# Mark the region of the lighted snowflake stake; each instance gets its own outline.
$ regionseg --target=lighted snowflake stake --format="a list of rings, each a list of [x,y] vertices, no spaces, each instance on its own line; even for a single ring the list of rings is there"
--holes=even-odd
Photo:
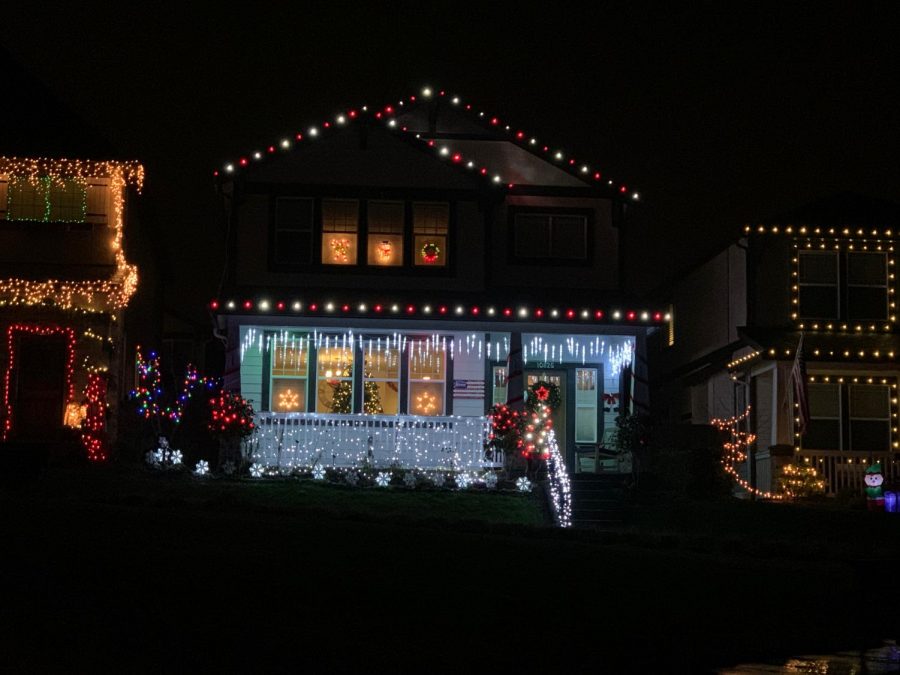
[[[444,474],[440,473],[436,473],[431,476],[431,480],[435,487],[441,488],[445,483],[445,478]]]
[[[346,474],[345,479],[347,483],[352,486],[356,486],[359,481],[359,476],[355,471],[351,471]]]
[[[379,472],[376,477],[376,484],[380,487],[388,487],[391,478],[389,473],[385,472]]]
[[[532,488],[532,484],[530,480],[526,477],[522,476],[516,480],[516,486],[519,491],[524,492],[530,492]]]
[[[472,481],[471,477],[467,474],[463,473],[459,473],[455,478],[456,484],[460,490],[464,490],[468,488]]]
[[[312,476],[314,480],[320,480],[318,481],[324,480],[326,476],[326,472],[324,467],[320,465],[316,465],[312,471]]]
[[[236,468],[234,463],[230,461],[226,461],[222,466],[222,470],[224,474],[229,476],[234,474]]]
[[[483,476],[483,480],[486,487],[490,489],[496,488],[498,481],[497,474],[493,472],[488,472]]]
[[[404,484],[409,488],[415,488],[417,483],[417,478],[413,472],[406,472],[403,478]]]
[[[205,460],[199,460],[196,465],[193,472],[195,476],[204,476],[208,475],[209,471],[209,463]]]
[[[148,451],[145,456],[145,461],[151,466],[159,464],[161,460],[156,451]]]
[[[263,476],[264,472],[264,469],[262,465],[258,463],[253,463],[250,468],[250,475],[255,478],[259,478]]]
[[[170,453],[170,462],[173,466],[177,466],[182,464],[183,460],[183,453],[179,450],[172,450]]]

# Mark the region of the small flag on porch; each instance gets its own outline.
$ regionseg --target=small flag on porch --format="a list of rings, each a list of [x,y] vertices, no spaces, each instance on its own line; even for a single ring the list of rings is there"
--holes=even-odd
[[[455,380],[453,382],[453,396],[454,400],[461,399],[483,399],[485,392],[485,384],[484,380]]]
[[[799,420],[798,427],[798,433],[802,435],[806,432],[810,417],[805,361],[803,354],[803,334],[801,333],[797,348],[795,357],[791,372],[791,379],[794,403],[796,404],[796,415]]]

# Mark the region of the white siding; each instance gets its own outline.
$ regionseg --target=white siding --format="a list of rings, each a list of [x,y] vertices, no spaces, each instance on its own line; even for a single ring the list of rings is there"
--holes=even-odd
[[[469,353],[459,352],[455,355],[453,362],[453,380],[479,380],[484,381],[485,375],[484,354],[479,355],[476,349]],[[456,415],[479,416],[484,414],[484,398],[477,399],[454,399],[452,413]],[[465,344],[465,333],[456,333],[454,337],[457,344]],[[487,396],[489,387],[485,386],[485,392]],[[487,381],[486,385],[491,384]]]

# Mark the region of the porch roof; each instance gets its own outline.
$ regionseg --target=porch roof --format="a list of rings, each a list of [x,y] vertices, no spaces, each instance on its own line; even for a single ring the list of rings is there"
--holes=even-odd
[[[824,333],[804,333],[803,356],[806,361],[837,361],[883,363],[895,363],[900,352],[900,336],[893,334],[870,334]],[[797,331],[772,328],[740,327],[738,332],[747,342],[760,350],[760,359],[794,360],[801,333]]]

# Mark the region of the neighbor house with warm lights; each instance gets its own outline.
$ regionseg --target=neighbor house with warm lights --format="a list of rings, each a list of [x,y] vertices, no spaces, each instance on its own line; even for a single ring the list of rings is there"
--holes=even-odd
[[[866,465],[880,461],[887,481],[900,479],[897,390],[900,377],[900,335],[897,322],[895,262],[900,205],[845,194],[828,198],[762,224],[746,225],[735,242],[670,285],[669,296],[676,322],[673,333],[654,342],[655,401],[669,421],[699,424],[749,413],[742,426],[757,438],[741,467],[741,479],[763,495],[775,490],[778,473],[786,463],[814,467],[827,484],[828,493],[862,490]],[[804,433],[800,433],[799,403],[790,382],[802,333],[809,417]]]
[[[140,188],[143,178],[143,166],[133,162],[11,157],[0,157],[0,330],[5,338],[0,353],[0,370],[3,374],[2,437],[4,441],[41,442],[58,441],[64,425],[83,431],[83,439],[89,458],[100,459],[108,452],[107,418],[114,420],[115,404],[123,384],[122,314],[137,286],[137,268],[127,260],[123,246],[130,188]]]
[[[544,380],[559,386],[562,400],[554,425],[568,465],[575,470],[593,470],[593,450],[605,441],[620,411],[647,405],[645,354],[647,334],[666,326],[665,310],[636,302],[622,285],[622,235],[638,195],[573,154],[443,91],[428,89],[381,107],[350,109],[237,156],[215,171],[226,214],[227,265],[222,293],[210,303],[219,334],[227,343],[225,386],[249,399],[258,413],[257,460],[272,466],[348,466],[367,461],[410,467],[472,468],[492,463],[484,451],[489,407],[507,399],[507,356],[511,344],[523,346],[525,385]]]

